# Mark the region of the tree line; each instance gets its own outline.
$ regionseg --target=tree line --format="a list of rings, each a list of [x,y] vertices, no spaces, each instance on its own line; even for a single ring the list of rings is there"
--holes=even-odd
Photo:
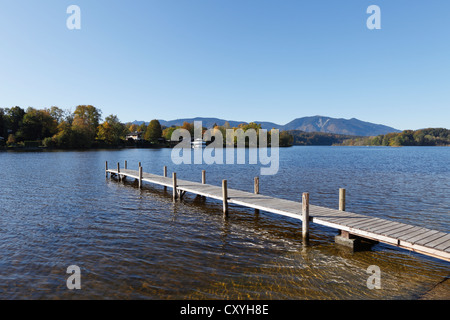
[[[102,121],[102,111],[91,105],[78,105],[73,112],[54,106],[49,108],[37,109],[30,107],[25,110],[17,106],[10,108],[0,108],[0,146],[17,147],[42,147],[67,149],[78,148],[120,147],[129,145],[152,146],[166,146],[166,141],[170,141],[173,131],[179,128],[187,129],[193,137],[194,131],[194,124],[186,122],[181,126],[163,127],[156,119],[149,122],[149,124],[143,123],[139,125],[131,123],[122,123],[116,115],[111,114]],[[294,138],[285,132],[280,132],[280,146],[291,146]],[[258,133],[262,126],[253,122],[249,124],[242,124],[233,129],[241,129],[245,131],[253,127]],[[127,134],[139,132],[141,141],[126,140]],[[223,126],[214,125],[214,129],[222,131],[224,140],[226,136],[225,131],[231,127],[227,123]]]
[[[54,106],[50,108],[38,109],[30,107],[25,110],[17,106],[4,109],[0,107],[0,138],[0,143],[9,146],[40,146],[56,148],[85,148],[115,146],[123,146],[127,145],[126,135],[137,130],[141,130],[145,142],[156,143],[163,133],[158,121],[152,121],[149,126],[138,126],[130,123],[126,124],[121,122],[116,115],[111,114],[102,121],[102,111],[91,105],[78,105],[73,112]]]
[[[431,146],[450,146],[450,130],[443,128],[426,128],[428,129],[412,130],[407,130],[397,133],[389,133],[384,135],[380,135],[372,137],[360,137],[344,140],[340,145],[355,146]]]

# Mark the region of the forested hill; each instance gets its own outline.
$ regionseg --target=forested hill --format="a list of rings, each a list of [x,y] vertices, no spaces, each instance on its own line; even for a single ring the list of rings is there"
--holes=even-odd
[[[426,128],[428,129],[412,130],[406,130],[399,133],[391,133],[383,135],[379,135],[374,137],[358,137],[344,140],[340,145],[359,146],[435,146],[450,146],[450,130],[443,128]]]

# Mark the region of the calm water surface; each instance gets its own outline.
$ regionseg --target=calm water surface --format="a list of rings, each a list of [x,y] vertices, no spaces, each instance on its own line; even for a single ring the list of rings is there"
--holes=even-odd
[[[122,183],[112,179],[105,179],[104,162],[115,163],[127,160],[129,168],[136,168],[140,160],[146,172],[162,174],[163,166],[167,164],[169,175],[175,170],[179,179],[201,181],[201,170],[207,170],[207,183],[220,185],[222,179],[227,179],[230,188],[252,191],[254,177],[259,175],[259,165],[173,165],[170,159],[171,150],[132,149],[116,151],[32,152],[0,152],[2,175],[0,179],[0,299],[345,299],[415,299],[450,274],[450,263],[381,244],[374,246],[372,251],[352,253],[340,249],[332,242],[337,230],[311,224],[311,246],[303,247],[301,239],[301,222],[263,212],[256,216],[254,210],[231,205],[228,219],[222,218],[221,203],[210,199],[205,201],[187,193],[183,202],[172,203],[171,190],[146,184],[140,191],[132,180]],[[338,188],[347,188],[347,210],[449,232],[450,228],[450,148],[316,147],[295,147],[280,150],[280,170],[276,176],[261,176],[260,193],[300,201],[302,192],[309,192],[311,204],[336,208],[338,204]],[[66,268],[77,264],[81,269],[82,290],[71,291],[66,288]],[[381,290],[369,290],[366,284],[369,275],[366,271],[372,264],[381,268]]]

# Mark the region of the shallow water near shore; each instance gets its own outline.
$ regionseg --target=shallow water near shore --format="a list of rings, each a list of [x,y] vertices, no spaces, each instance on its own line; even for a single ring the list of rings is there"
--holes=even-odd
[[[144,171],[162,175],[163,166],[168,166],[168,175],[175,171],[179,179],[201,181],[201,170],[207,170],[207,183],[220,185],[222,179],[227,179],[229,188],[252,191],[254,177],[260,174],[260,165],[175,165],[170,161],[171,149],[128,149],[120,150],[33,152],[0,152],[3,173],[0,184],[0,299],[416,299],[450,274],[450,263],[379,243],[369,251],[351,253],[333,244],[336,230],[312,224],[310,246],[304,247],[301,240],[301,222],[288,218],[231,205],[229,218],[223,219],[220,202],[187,194],[182,202],[173,203],[170,190],[146,183],[141,191],[133,181],[120,182],[105,177],[104,164],[128,161],[128,168],[136,168],[141,161]],[[275,176],[260,176],[260,193],[301,202],[301,192],[309,192],[311,204],[337,208],[339,188],[347,188],[347,210],[354,212],[449,232],[450,228],[450,183],[450,148],[413,147],[401,148],[367,147],[294,147],[280,149],[280,169]],[[81,290],[68,290],[66,268],[75,264],[81,268]],[[371,275],[366,269],[374,265],[381,269],[381,289],[369,289],[366,282]]]

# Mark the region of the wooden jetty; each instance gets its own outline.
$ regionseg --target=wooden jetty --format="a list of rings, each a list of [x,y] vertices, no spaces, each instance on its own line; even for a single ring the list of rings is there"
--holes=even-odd
[[[143,172],[142,167],[139,162],[138,170],[129,170],[125,161],[125,168],[120,168],[119,162],[114,169],[109,168],[106,161],[105,168],[105,174],[115,175],[120,180],[127,177],[137,179],[140,188],[144,182],[172,188],[173,192],[173,200],[182,199],[186,192],[218,200],[223,202],[223,214],[228,215],[228,204],[234,204],[289,217],[302,221],[302,237],[307,243],[309,236],[309,223],[315,223],[340,230],[340,234],[335,239],[336,243],[354,248],[362,239],[384,243],[447,261],[450,261],[450,234],[439,231],[385,219],[377,218],[345,211],[345,189],[339,189],[339,209],[333,209],[309,204],[309,193],[302,194],[302,203],[294,201],[267,196],[259,194],[259,178],[255,178],[254,193],[233,189],[228,189],[227,180],[223,180],[222,186],[206,184],[206,174],[203,170],[201,182],[196,182],[177,179],[176,172],[172,173],[172,177],[167,177],[167,167],[163,167],[163,176]]]

